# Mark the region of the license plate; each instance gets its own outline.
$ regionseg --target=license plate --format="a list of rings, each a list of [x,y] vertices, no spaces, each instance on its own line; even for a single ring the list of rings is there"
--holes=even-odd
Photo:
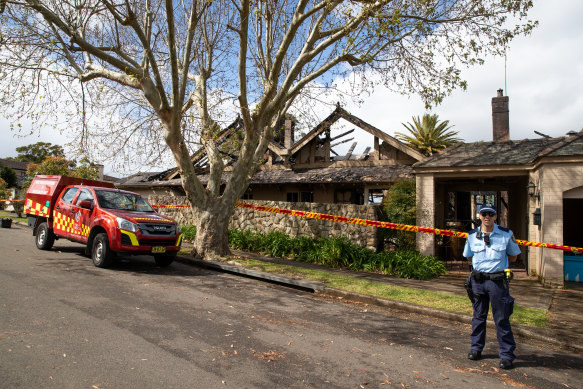
[[[167,248],[159,246],[156,246],[152,247],[152,253],[165,253]]]

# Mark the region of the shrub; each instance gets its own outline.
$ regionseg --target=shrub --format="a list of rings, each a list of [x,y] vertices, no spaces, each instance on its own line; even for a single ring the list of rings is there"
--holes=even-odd
[[[378,272],[397,277],[423,280],[437,277],[446,273],[445,265],[438,258],[429,256],[422,256],[418,251],[385,251],[377,253],[369,249],[352,243],[344,237],[318,238],[300,237],[292,238],[281,232],[271,232],[267,234],[263,234],[250,230],[243,231],[234,229],[229,231],[229,246],[234,249],[251,252],[262,252],[270,256],[285,258],[290,257],[298,261],[323,265],[335,268],[347,268],[357,271],[362,270],[370,272]],[[186,240],[194,240],[195,226],[183,226],[182,228]]]
[[[407,179],[398,182],[392,185],[384,199],[382,208],[389,221],[393,223],[412,225],[416,225],[416,184],[414,179]],[[382,235],[385,241],[386,241],[398,249],[408,251],[415,250],[415,234],[410,232],[395,230],[383,229]]]
[[[292,244],[293,240],[287,235],[281,232],[270,232],[265,236],[264,241],[264,246],[262,250],[269,255],[273,257],[287,257],[291,254],[292,250]]]
[[[183,235],[183,239],[187,241],[192,242],[195,240],[196,232],[196,226],[192,225],[182,225],[181,228]]]

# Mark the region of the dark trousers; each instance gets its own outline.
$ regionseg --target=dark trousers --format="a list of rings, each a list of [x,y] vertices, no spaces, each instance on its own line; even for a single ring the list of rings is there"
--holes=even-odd
[[[500,358],[511,360],[515,359],[514,351],[516,346],[509,319],[513,311],[514,299],[510,296],[509,291],[508,282],[504,280],[493,281],[491,280],[486,280],[479,282],[472,280],[472,286],[473,292],[478,297],[474,299],[473,308],[473,312],[471,342],[471,350],[482,351],[485,345],[486,337],[486,323],[490,303],[492,307],[493,318],[496,325],[498,344],[499,342],[499,354]]]

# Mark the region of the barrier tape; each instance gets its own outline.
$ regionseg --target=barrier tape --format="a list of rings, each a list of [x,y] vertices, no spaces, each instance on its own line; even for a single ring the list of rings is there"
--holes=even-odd
[[[420,233],[425,233],[460,238],[467,238],[468,233],[464,232],[416,226],[364,219],[346,217],[334,215],[286,209],[256,205],[241,202],[237,202],[236,206],[243,208],[264,212],[277,213],[291,216],[338,222],[390,229]],[[583,248],[522,240],[516,239],[517,244],[525,246],[555,249],[559,250],[583,253]],[[191,208],[187,205],[153,205],[153,207],[166,209],[177,208]]]
[[[152,205],[152,207],[157,208],[167,209],[176,208],[181,208],[179,209],[187,208],[191,208],[191,206],[187,205]]]
[[[7,200],[0,200],[0,201],[5,202],[15,202],[26,201],[23,199],[15,199],[11,200],[9,199]]]

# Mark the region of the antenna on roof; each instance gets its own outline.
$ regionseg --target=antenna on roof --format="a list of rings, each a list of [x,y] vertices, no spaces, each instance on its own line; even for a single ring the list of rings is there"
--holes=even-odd
[[[504,89],[506,92],[508,97],[507,80],[507,61],[506,50],[505,48],[504,55],[504,61],[505,59],[504,68],[504,72],[505,70],[504,77],[505,78],[504,85]]]

